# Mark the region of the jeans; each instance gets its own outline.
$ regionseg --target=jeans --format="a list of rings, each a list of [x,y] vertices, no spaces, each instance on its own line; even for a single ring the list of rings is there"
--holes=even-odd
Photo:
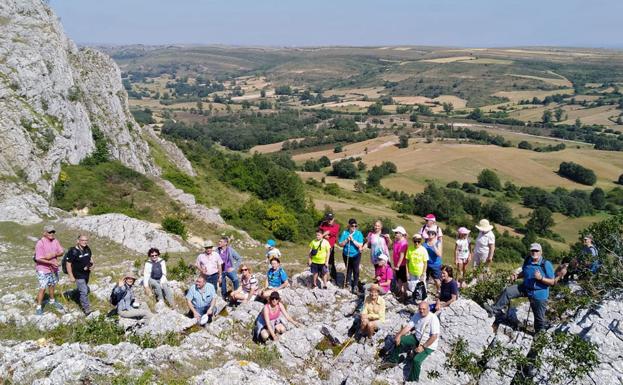
[[[357,287],[359,280],[361,253],[355,257],[348,257],[345,255],[343,255],[343,259],[346,266],[345,284],[350,284],[352,291]],[[352,275],[352,280],[350,279]]]
[[[335,281],[336,281],[337,275],[337,270],[335,264],[335,260],[334,251],[335,247],[331,247],[330,252],[329,258],[330,278]]]
[[[496,302],[492,307],[496,317],[496,321],[500,321],[504,316],[504,311],[510,303],[511,299],[522,297],[528,297],[527,293],[520,288],[519,285],[511,285],[504,290]],[[542,300],[531,298],[529,298],[531,309],[534,315],[534,326],[536,333],[547,328],[547,324],[545,316],[547,300]]]
[[[400,353],[409,352],[420,344],[419,342],[413,334],[409,334],[401,337],[399,346],[394,349],[388,358],[388,361],[398,363]],[[425,348],[422,352],[415,354],[412,360],[412,365],[408,376],[407,381],[418,381],[420,375],[422,362],[435,351],[429,348]]]
[[[218,272],[210,275],[205,275],[206,282],[212,285],[217,292],[218,288],[218,284],[219,274]]]
[[[162,301],[164,293],[164,298],[169,305],[173,305],[173,293],[170,287],[166,283],[162,284],[160,280],[155,280],[150,278],[148,283],[150,288],[154,292],[157,301]]]
[[[234,287],[234,290],[238,289],[239,285],[239,281],[235,270],[230,272],[223,271],[222,273],[221,280],[222,280],[221,285],[221,292],[223,297],[226,298],[227,296],[227,283],[226,278],[229,278],[231,280]]]
[[[88,297],[90,290],[88,286],[88,278],[84,279],[76,279],[77,291],[78,291],[79,299],[80,304],[84,312],[86,313],[90,312],[90,303]]]

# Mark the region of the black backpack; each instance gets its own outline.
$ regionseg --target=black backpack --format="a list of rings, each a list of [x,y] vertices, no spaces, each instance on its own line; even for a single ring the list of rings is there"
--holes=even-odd
[[[110,296],[109,301],[113,306],[117,306],[123,297],[124,293],[123,292],[117,293],[116,294],[115,289],[119,286],[115,286],[112,290]]]
[[[427,292],[425,283],[419,280],[416,284],[415,288],[412,295],[413,295],[414,300],[419,301],[425,300],[427,297]]]
[[[71,249],[70,247],[64,255],[61,261],[62,272],[65,274],[68,274],[67,268],[67,264],[69,256],[70,251],[74,248],[72,247]]]

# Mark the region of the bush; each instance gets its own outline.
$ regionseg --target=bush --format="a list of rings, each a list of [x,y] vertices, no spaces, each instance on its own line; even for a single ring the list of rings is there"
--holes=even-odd
[[[161,224],[164,231],[181,236],[185,241],[187,237],[187,232],[186,228],[184,224],[180,219],[168,216],[162,220]]]
[[[484,169],[478,176],[478,183],[477,183],[479,187],[484,188],[495,191],[502,191],[502,186],[499,178],[494,171],[488,169]]]
[[[195,275],[195,269],[193,265],[186,264],[183,258],[180,258],[176,265],[170,266],[168,268],[168,275],[169,279],[174,280],[181,282],[184,282]]]
[[[558,173],[562,176],[572,180],[579,183],[587,185],[593,185],[596,181],[596,177],[595,173],[591,170],[573,162],[562,162],[559,167]]]
[[[332,168],[332,175],[336,176],[340,178],[351,179],[355,179],[358,172],[356,166],[349,160],[344,159],[333,163]]]
[[[519,142],[517,147],[520,149],[532,150],[533,147],[532,146],[529,142],[525,141],[520,141],[522,142]]]
[[[110,154],[108,150],[108,142],[105,136],[97,126],[92,126],[92,138],[95,144],[95,150],[87,157],[83,159],[79,164],[87,166],[92,166],[109,161],[110,157]]]

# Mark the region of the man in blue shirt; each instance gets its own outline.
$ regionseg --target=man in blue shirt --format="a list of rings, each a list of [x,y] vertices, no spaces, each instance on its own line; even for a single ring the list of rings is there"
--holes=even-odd
[[[345,276],[344,286],[348,283],[350,283],[352,293],[354,293],[358,287],[361,256],[361,252],[364,242],[364,237],[362,233],[358,228],[357,221],[352,217],[348,222],[348,228],[341,233],[338,243],[343,249],[343,259],[347,269]]]
[[[187,302],[191,313],[196,320],[198,324],[203,325],[211,321],[215,311],[216,299],[216,292],[214,286],[210,284],[206,285],[206,280],[204,276],[200,275],[195,279],[195,284],[190,287],[186,295]]]
[[[566,274],[566,268],[561,269],[557,276],[550,261],[546,260],[542,257],[542,246],[538,243],[534,243],[530,245],[530,256],[526,258],[520,272],[511,275],[511,281],[515,281],[518,278],[523,278],[523,282],[519,285],[515,284],[506,288],[493,306],[486,305],[485,308],[490,316],[496,315],[496,323],[500,323],[505,318],[504,311],[513,298],[524,297],[528,297],[534,316],[534,321],[535,333],[547,328],[545,317],[546,306],[549,295],[549,287],[555,285],[561,277]]]

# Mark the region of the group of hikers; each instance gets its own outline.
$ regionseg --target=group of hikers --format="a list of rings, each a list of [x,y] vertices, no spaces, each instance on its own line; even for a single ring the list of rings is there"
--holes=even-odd
[[[406,230],[401,226],[392,229],[393,237],[386,233],[380,220],[375,222],[371,231],[364,236],[354,218],[349,219],[347,227],[341,231],[332,213],[328,213],[317,227],[315,239],[310,242],[307,258],[312,280],[311,289],[327,289],[330,280],[337,285],[338,279],[335,257],[336,245],[341,248],[345,271],[343,285],[364,299],[355,323],[357,337],[370,338],[382,327],[386,317],[386,303],[383,297],[392,293],[400,302],[412,301],[418,305],[418,311],[394,338],[394,349],[380,352],[385,359],[384,367],[398,364],[402,352],[412,352],[408,381],[418,381],[422,361],[437,348],[440,334],[440,323],[437,315],[458,299],[460,289],[466,285],[466,270],[470,264],[475,268],[490,269],[495,253],[495,238],[492,225],[484,218],[475,225],[479,232],[474,241],[469,238],[470,230],[464,227],[458,228],[454,250],[454,267],[442,263],[444,235],[433,214],[425,215],[422,228],[411,236],[411,245]],[[223,299],[234,305],[255,300],[265,303],[255,322],[253,337],[256,341],[277,340],[286,329],[286,325],[301,326],[290,315],[281,300],[280,291],[289,286],[288,276],[281,264],[281,253],[272,239],[267,241],[265,255],[268,266],[263,287],[253,274],[250,267],[230,244],[228,237],[222,237],[215,246],[211,240],[204,241],[204,251],[198,255],[194,265],[198,273],[185,295],[189,316],[195,318],[199,325],[209,324],[215,315],[218,289]],[[76,244],[65,253],[55,235],[54,226],[45,226],[43,236],[36,244],[34,257],[39,288],[36,314],[43,314],[42,304],[46,289],[49,295],[48,303],[63,312],[63,306],[55,300],[55,287],[59,279],[59,266],[77,286],[73,294],[85,314],[91,313],[88,283],[95,261],[88,244],[88,237],[82,233],[77,237]],[[485,305],[485,309],[495,320],[494,325],[508,321],[505,311],[513,298],[527,297],[534,316],[534,328],[537,333],[547,328],[545,316],[550,287],[566,277],[568,264],[563,264],[555,270],[551,262],[544,258],[541,244],[533,243],[523,265],[510,277],[512,281],[523,277],[522,283],[506,287],[493,305]],[[142,283],[145,294],[173,306],[174,297],[172,287],[168,284],[166,263],[157,248],[150,248],[143,270]],[[124,274],[111,291],[110,300],[120,317],[149,319],[152,315],[146,302],[139,303],[134,294],[134,285],[138,279],[131,271]],[[360,282],[361,259],[367,249],[374,272],[372,281],[365,285]],[[588,234],[584,239],[586,253],[595,258],[598,252]],[[436,295],[429,293],[428,283]],[[228,280],[233,290],[228,290]]]

